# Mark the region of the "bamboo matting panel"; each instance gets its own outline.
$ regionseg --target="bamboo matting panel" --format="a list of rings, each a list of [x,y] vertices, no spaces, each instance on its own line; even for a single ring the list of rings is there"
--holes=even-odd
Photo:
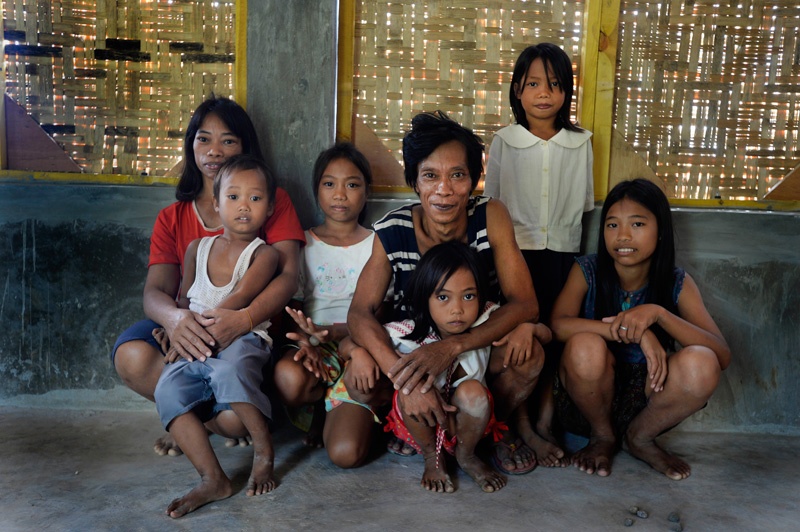
[[[220,96],[233,95],[234,29],[235,0],[180,0],[147,2],[140,0],[59,0],[32,2],[28,0],[6,0],[3,4],[3,19],[5,32],[6,90],[64,149],[86,173],[110,173],[163,175],[181,159],[184,130],[196,106],[213,91]]]
[[[784,176],[800,163],[800,36],[800,7],[796,0],[747,0],[740,2],[712,0],[622,0],[619,33],[615,127],[665,183],[670,197],[698,199],[759,199]]]
[[[364,0],[359,4],[355,30],[354,117],[370,127],[397,159],[402,162],[401,143],[413,117],[421,111],[443,110],[453,119],[472,129],[489,144],[495,131],[513,121],[508,94],[514,64],[519,53],[530,44],[552,42],[562,47],[572,59],[576,77],[579,71],[585,0],[456,0],[424,1],[404,0],[389,2]],[[573,119],[578,90],[576,86],[573,102]]]

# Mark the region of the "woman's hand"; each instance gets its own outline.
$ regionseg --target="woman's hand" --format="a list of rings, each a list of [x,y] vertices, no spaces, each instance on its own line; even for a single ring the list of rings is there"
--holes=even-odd
[[[603,318],[603,323],[609,323],[609,331],[613,340],[619,342],[640,344],[644,333],[655,323],[657,323],[663,308],[655,304],[644,304],[619,313],[617,316],[611,316]]]
[[[647,363],[648,372],[651,382],[651,387],[655,393],[663,390],[668,373],[667,356],[666,352],[654,333],[647,329],[642,336],[642,340],[640,346],[645,356]]]
[[[174,349],[178,355],[189,361],[196,360],[204,361],[213,355],[212,349],[218,345],[215,339],[206,329],[215,320],[206,318],[187,309],[175,309],[175,316],[179,317],[170,323],[164,325],[168,338],[170,350]]]
[[[215,308],[204,311],[202,315],[207,321],[205,326],[206,332],[213,337],[214,343],[213,345],[220,350],[226,348],[235,340],[251,330],[250,319],[246,311],[242,310],[232,310],[220,308]]]

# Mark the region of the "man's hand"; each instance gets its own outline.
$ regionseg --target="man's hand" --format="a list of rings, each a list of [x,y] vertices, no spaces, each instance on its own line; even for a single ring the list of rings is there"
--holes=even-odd
[[[403,393],[407,395],[422,382],[420,390],[423,394],[427,393],[433,386],[436,376],[448,369],[459,353],[452,351],[451,343],[447,340],[442,340],[421,346],[410,353],[401,356],[386,375],[393,381],[395,390],[403,389]]]

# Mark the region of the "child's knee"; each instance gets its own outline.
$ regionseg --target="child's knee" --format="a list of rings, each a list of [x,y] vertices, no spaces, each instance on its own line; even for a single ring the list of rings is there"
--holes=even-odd
[[[274,371],[274,381],[275,387],[282,401],[288,406],[293,407],[300,406],[307,403],[306,398],[308,388],[313,387],[315,379],[312,374],[305,369],[301,364],[295,361],[290,356],[286,356],[277,361]]]
[[[470,379],[461,383],[455,391],[452,398],[452,402],[460,411],[476,417],[482,416],[488,412],[490,403],[487,390],[478,380]]]

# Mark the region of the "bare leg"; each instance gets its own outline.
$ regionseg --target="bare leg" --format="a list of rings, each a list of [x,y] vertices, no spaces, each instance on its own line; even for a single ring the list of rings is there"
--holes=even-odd
[[[614,365],[613,355],[609,352],[604,339],[598,335],[589,333],[578,333],[568,340],[563,353],[560,372],[560,378],[567,392],[591,427],[590,441],[586,447],[576,453],[572,458],[572,464],[589,474],[597,473],[598,476],[608,476],[611,472],[611,461],[619,446],[611,423],[611,411],[614,392]]]
[[[468,380],[461,383],[453,394],[452,404],[459,409],[454,418],[452,431],[457,437],[457,443],[455,453],[458,464],[478,485],[485,492],[496,492],[506,485],[506,478],[495,471],[475,455],[475,447],[483,436],[491,416],[490,402],[486,390],[478,380]]]
[[[322,448],[324,445],[323,433],[327,415],[325,407],[325,401],[321,399],[314,404],[312,419],[309,429],[304,439],[304,444],[309,447],[316,448]]]
[[[160,351],[145,341],[135,340],[123,344],[118,347],[114,357],[115,369],[127,387],[148,400],[154,401],[155,388],[164,367],[164,357]],[[159,455],[179,456],[183,453],[171,434],[166,434],[156,440],[152,449]]]
[[[514,411],[525,402],[535,387],[544,362],[544,350],[536,339],[534,340],[532,357],[520,366],[503,367],[504,348],[492,348],[487,377],[495,402],[495,415],[498,421],[509,422]],[[514,471],[530,471],[537,461],[532,450],[519,439],[510,429],[503,437],[502,442],[495,446],[494,452],[503,470],[510,473]],[[528,419],[527,426],[517,427],[520,432],[533,433]]]
[[[359,405],[344,402],[326,414],[323,432],[323,440],[330,459],[336,466],[347,469],[361,466],[368,458],[373,435],[376,425],[371,411]]]
[[[650,393],[648,405],[630,424],[625,436],[625,442],[631,455],[647,463],[653,468],[674,480],[686,479],[691,473],[691,468],[685,461],[665,451],[655,442],[655,438],[664,431],[676,425],[704,406],[717,386],[721,370],[715,354],[707,348],[696,346],[689,346],[671,356],[668,360],[668,378],[662,391]],[[647,391],[651,390],[648,383]]]
[[[451,493],[455,491],[455,486],[446,471],[445,457],[447,453],[442,453],[437,462],[436,445],[436,429],[415,421],[405,414],[403,405],[404,395],[400,394],[398,398],[399,407],[403,416],[403,420],[408,430],[421,449],[424,460],[424,471],[420,484],[424,489],[441,493]]]
[[[206,429],[194,413],[190,412],[174,418],[168,429],[181,447],[201,477],[201,483],[183,496],[172,501],[165,512],[172,518],[177,518],[189,513],[210,502],[227,498],[232,495],[232,489],[230,481],[222,469],[215,455],[208,439]]]
[[[324,398],[325,384],[300,363],[292,359],[297,350],[289,350],[276,364],[274,376],[275,386],[283,403],[291,407],[296,407],[313,404]]]
[[[246,489],[247,496],[260,495],[273,490],[276,486],[273,476],[274,464],[274,451],[270,432],[263,414],[253,404],[240,402],[242,403],[231,403],[232,409],[242,421],[253,441],[254,454],[252,470]]]
[[[534,453],[537,464],[547,467],[562,467],[566,465],[566,461],[562,461],[565,453],[558,445],[551,431],[551,427],[554,408],[552,396],[552,381],[546,382],[540,381],[540,385],[531,396],[538,395],[539,401],[527,401],[518,407],[514,414],[520,436],[525,443]],[[532,404],[538,411],[536,430],[531,425],[529,410]]]

